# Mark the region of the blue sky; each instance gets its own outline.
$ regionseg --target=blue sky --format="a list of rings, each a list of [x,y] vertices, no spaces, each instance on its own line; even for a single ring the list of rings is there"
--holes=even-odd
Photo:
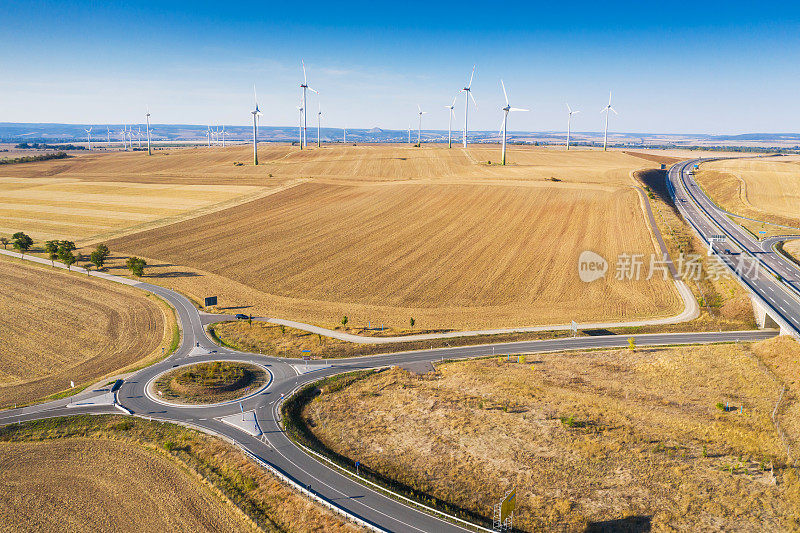
[[[102,2],[3,1],[0,28],[0,122],[138,123],[149,104],[155,123],[248,124],[253,82],[257,84],[264,125],[293,125],[297,123],[301,58],[306,61],[310,85],[320,91],[325,126],[403,128],[415,123],[417,103],[427,110],[422,127],[447,129],[447,104],[458,94],[456,124],[463,122],[463,88],[473,64],[478,65],[473,88],[479,109],[470,109],[471,128],[497,129],[501,119],[502,94],[498,80],[503,77],[513,106],[531,108],[533,112],[511,115],[511,130],[565,130],[566,102],[583,112],[574,118],[575,130],[598,131],[603,127],[600,112],[612,88],[618,116],[612,116],[611,130],[634,132],[698,133],[800,132],[800,11],[795,4],[754,5],[735,2],[630,2],[466,3],[290,2],[142,2],[119,5]],[[316,96],[308,107],[315,112]]]

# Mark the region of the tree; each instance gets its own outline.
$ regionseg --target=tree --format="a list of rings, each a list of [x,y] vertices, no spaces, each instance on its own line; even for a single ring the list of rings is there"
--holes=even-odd
[[[52,266],[54,266],[54,262],[59,256],[60,241],[56,240],[49,240],[45,242],[44,247],[48,255],[48,257],[51,261]]]
[[[102,243],[97,245],[96,250],[97,251],[102,255],[104,259],[109,257],[108,256],[110,255],[110,251],[108,247],[104,244]]]
[[[410,323],[410,326],[413,330],[415,323],[415,319],[412,317],[411,316],[409,323]]]
[[[348,322],[349,321],[347,315],[343,316],[341,320],[341,323],[345,329]]]
[[[22,256],[32,247],[33,241],[31,237],[22,232],[17,232],[12,236],[13,240],[13,247],[18,250],[19,250]]]
[[[61,262],[65,264],[68,268],[68,270],[71,270],[71,266],[77,262],[77,259],[71,250],[65,250],[61,249],[63,250],[59,250],[58,256]]]
[[[2,244],[5,250],[6,248],[7,250],[7,245],[11,242],[7,237],[0,237],[0,244]]]
[[[126,262],[126,265],[133,275],[139,277],[143,276],[146,263],[144,259],[140,258],[133,256],[135,257],[129,257]]]
[[[59,244],[58,248],[62,251],[69,252],[76,250],[76,246],[73,241],[69,241],[63,240],[65,241],[57,241]]]
[[[106,258],[100,250],[96,249],[96,250],[92,251],[90,255],[90,262],[94,264],[98,270],[103,268]]]

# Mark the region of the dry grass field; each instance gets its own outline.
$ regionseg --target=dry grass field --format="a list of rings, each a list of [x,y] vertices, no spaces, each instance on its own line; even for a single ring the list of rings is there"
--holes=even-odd
[[[792,156],[766,159],[742,159],[718,161],[703,164],[697,178],[704,190],[722,207],[736,214],[779,224],[800,227],[800,215],[797,210],[800,200],[800,158]]]
[[[270,533],[353,532],[359,530],[329,511],[314,504],[246,457],[239,449],[220,440],[180,426],[130,417],[85,415],[75,417],[51,419],[0,428],[0,531],[182,531],[264,531]]]
[[[108,440],[62,439],[42,442],[0,443],[0,468],[3,472],[0,494],[0,520],[4,529],[20,531],[204,531],[253,531],[257,529],[234,506],[226,502],[173,461],[154,451],[132,444]]]
[[[146,359],[158,357],[172,335],[173,315],[163,303],[133,288],[0,257],[0,328],[2,335],[0,346],[0,407],[27,403],[67,389],[73,380],[77,385],[93,383],[102,377]]]
[[[653,531],[702,530],[727,531],[787,531],[800,529],[800,478],[770,417],[784,382],[788,387],[777,416],[791,440],[796,459],[800,437],[798,415],[800,348],[794,340],[781,338],[757,344],[603,351],[528,356],[523,364],[488,360],[441,364],[436,375],[417,376],[396,368],[323,393],[307,406],[304,415],[323,444],[375,471],[458,506],[491,517],[491,508],[509,488],[517,487],[515,530],[583,531],[588,527],[649,525]]]
[[[787,241],[783,244],[784,251],[790,255],[800,264],[800,239],[795,240]]]

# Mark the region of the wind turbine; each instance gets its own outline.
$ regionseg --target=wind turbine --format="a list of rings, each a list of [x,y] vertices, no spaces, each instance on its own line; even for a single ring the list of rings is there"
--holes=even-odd
[[[427,112],[421,110],[421,108],[418,104],[418,121],[419,119],[418,126],[418,140],[417,144],[421,146],[421,129],[422,115],[426,114]]]
[[[477,105],[473,96],[471,92],[471,86],[473,79],[475,71],[475,66],[474,64],[470,77],[469,81],[466,87],[461,91],[465,93],[465,116],[464,120],[463,143],[463,147],[467,148],[468,124],[468,103],[470,98],[471,98],[476,109],[477,109]]]
[[[87,133],[88,146],[88,150],[91,150],[91,137],[90,135],[92,130],[92,126],[89,127],[91,128],[85,130]]]
[[[321,116],[322,118],[321,105],[319,101],[318,102],[318,123],[317,142],[317,146],[321,148],[321,140],[320,136],[321,126]]]
[[[110,130],[108,126],[107,127],[107,146],[110,146]]]
[[[221,134],[222,142],[222,146],[224,149],[225,145],[225,136],[227,135],[227,131],[226,133],[225,128],[223,124],[222,126]]]
[[[411,127],[409,124],[408,129],[408,144],[411,144]]]
[[[123,124],[123,130],[119,131],[122,135],[123,146],[123,150],[127,151],[127,147],[126,134],[127,133],[125,124],[124,126]]]
[[[301,60],[302,69],[303,71],[304,81],[300,86],[302,89],[303,103],[302,103],[304,111],[307,109],[306,90],[310,90],[315,93],[319,95],[318,91],[317,91],[309,87],[308,85],[305,67],[303,61]],[[307,113],[304,113],[303,135],[304,139],[301,145],[307,147]]]
[[[616,114],[618,114],[611,104],[611,90],[609,93],[609,101],[608,105],[601,110],[601,113],[606,113],[605,121],[604,142],[603,148],[605,152],[607,149],[607,140],[609,117],[610,111],[612,111]]]
[[[207,125],[207,144],[210,148],[211,144],[211,138],[212,130],[210,129],[210,125]]]
[[[140,126],[137,126],[137,148],[140,149],[141,149],[141,130]]]
[[[343,127],[343,143],[347,144],[346,143],[347,141],[346,138],[346,134],[347,132],[346,127],[347,126]]]
[[[507,127],[507,123],[509,112],[514,111],[530,111],[527,109],[517,108],[511,107],[509,103],[508,98],[504,84],[501,78],[501,84],[505,98],[506,106],[502,108],[504,112],[502,127],[502,165],[506,165],[506,149]]]
[[[452,121],[454,117],[454,109],[457,97],[454,97],[453,104],[444,107],[450,110],[449,118],[448,133],[448,148],[452,148]]]
[[[149,111],[149,105],[147,108],[146,118],[147,124],[146,130],[147,134],[147,141],[148,155],[152,155],[151,146],[151,138],[150,121],[150,117],[151,115]]]
[[[257,100],[257,96],[255,84],[254,85],[254,94],[255,108],[251,113],[253,116],[253,139],[254,161],[254,165],[258,165],[257,149],[258,135],[258,117],[263,116],[259,109]]]
[[[568,120],[567,139],[566,150],[569,150],[570,146],[571,121],[571,118],[573,114],[577,114],[577,113],[581,112],[577,110],[572,110],[568,103],[566,104],[568,111]]]

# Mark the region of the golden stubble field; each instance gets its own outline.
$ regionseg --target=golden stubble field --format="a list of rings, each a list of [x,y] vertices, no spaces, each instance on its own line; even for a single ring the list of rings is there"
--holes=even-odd
[[[0,522],[11,531],[166,531],[257,531],[253,524],[232,505],[222,499],[180,466],[158,453],[130,443],[73,438],[36,442],[0,443],[0,469],[4,473],[0,482]]]
[[[724,208],[736,214],[779,224],[800,227],[800,216],[796,207],[800,204],[800,156],[781,157],[757,159],[753,158],[716,161],[703,164],[696,179],[713,200]]]
[[[166,305],[133,288],[92,278],[0,257],[0,330],[2,334],[0,345],[0,408],[27,403],[70,388],[70,380],[78,385],[89,384],[118,370],[161,355],[161,351],[171,337],[174,318]]]
[[[524,364],[487,360],[439,365],[437,374],[418,377],[397,368],[371,376],[332,393],[324,392],[306,407],[304,415],[320,440],[333,450],[406,485],[488,517],[506,490],[516,487],[518,511],[513,525],[523,531],[557,530],[582,531],[588,526],[649,524],[653,531],[698,530],[751,531],[790,531],[800,527],[800,479],[770,418],[783,383],[788,387],[777,415],[797,455],[800,436],[797,369],[800,365],[800,349],[793,339],[780,338],[751,346],[730,345],[626,350],[527,356]]]
[[[260,531],[269,533],[352,532],[358,528],[298,493],[246,456],[236,447],[221,440],[181,426],[118,415],[91,416],[84,415],[42,420],[0,428],[0,529],[12,531]]]
[[[611,274],[619,253],[650,255],[655,249],[630,172],[658,165],[652,159],[619,152],[569,151],[514,146],[509,167],[486,163],[497,158],[498,146],[475,145],[467,150],[431,145],[330,146],[302,151],[287,145],[261,146],[262,166],[252,167],[247,146],[166,150],[149,157],[142,153],[85,154],[68,160],[16,165],[0,170],[0,182],[7,181],[8,224],[0,221],[0,234],[26,229],[36,238],[67,238],[87,246],[105,239],[118,254],[147,257],[149,280],[179,290],[198,300],[218,294],[222,307],[240,307],[253,313],[335,325],[345,313],[355,322],[405,327],[413,315],[421,328],[477,328],[660,317],[676,314],[682,305],[672,284],[661,279],[619,282]],[[589,285],[577,281],[577,256],[586,249],[605,255],[612,267],[606,280]],[[124,273],[118,262],[111,261],[111,272]]]
[[[170,285],[197,299],[216,293],[223,307],[244,307],[250,312],[333,325],[345,314],[357,322],[405,326],[413,315],[421,327],[467,328],[663,316],[677,313],[682,305],[671,283],[661,279],[618,282],[612,278],[588,286],[577,281],[577,256],[587,248],[605,255],[613,265],[619,253],[642,254],[647,258],[654,248],[630,171],[656,165],[654,161],[618,152],[567,152],[518,148],[513,165],[503,168],[481,162],[494,148],[448,149],[429,145],[419,149],[401,146],[335,146],[301,152],[290,147],[262,166],[277,179],[307,180],[267,197],[187,221],[113,240],[109,243],[114,251],[151,258],[153,281]]]

